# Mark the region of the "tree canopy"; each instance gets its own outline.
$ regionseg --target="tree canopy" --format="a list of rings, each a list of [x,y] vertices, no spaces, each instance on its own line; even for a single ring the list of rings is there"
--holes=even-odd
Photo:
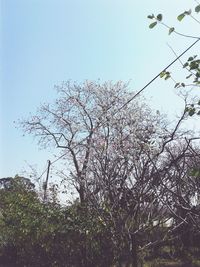
[[[54,164],[49,160],[46,179],[43,188],[37,188],[34,182],[28,178],[19,176],[2,178],[0,180],[0,260],[4,264],[19,266],[59,266],[79,267],[128,266],[141,267],[143,263],[157,259],[176,259],[188,264],[199,257],[200,247],[200,164],[199,133],[183,127],[183,123],[194,115],[199,115],[200,101],[188,102],[188,94],[184,94],[184,107],[181,114],[174,123],[170,123],[163,114],[150,108],[145,99],[139,95],[151,82],[138,92],[131,92],[128,83],[107,81],[103,83],[87,80],[82,83],[67,81],[56,87],[58,96],[55,102],[42,104],[34,115],[19,121],[19,125],[25,133],[33,135],[41,147],[54,149],[56,153],[56,161],[63,161],[55,179],[62,178],[66,186],[71,185],[76,191],[77,198],[74,202],[66,193],[68,204],[64,205],[59,202],[56,187],[48,187],[49,167]],[[180,55],[175,54],[175,60],[155,77],[152,81],[159,76],[165,80],[172,79],[175,88],[179,90],[191,87],[200,88],[200,61],[197,55],[189,57],[184,63],[180,57],[199,41],[199,37],[185,35],[176,31],[175,27],[168,26],[165,22],[162,14],[147,16],[151,21],[149,28],[151,29],[160,24],[168,29],[168,34],[175,34],[195,39],[194,43]],[[184,81],[176,81],[168,68],[179,59],[182,68],[188,72]],[[198,23],[196,16],[200,11],[200,5],[198,2],[193,11],[189,10],[178,15],[177,19],[180,23],[187,15]]]

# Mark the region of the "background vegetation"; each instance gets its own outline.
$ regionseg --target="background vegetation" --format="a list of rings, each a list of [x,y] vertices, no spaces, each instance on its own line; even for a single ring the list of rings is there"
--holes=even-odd
[[[86,81],[80,84],[67,81],[57,87],[58,97],[53,104],[43,104],[35,115],[20,120],[19,125],[25,133],[31,134],[37,139],[40,146],[56,149],[57,160],[62,160],[64,167],[57,172],[67,187],[72,185],[78,198],[65,205],[59,202],[56,186],[50,187],[48,181],[50,168],[54,164],[48,160],[47,176],[42,188],[38,188],[32,180],[17,175],[13,178],[9,177],[0,179],[0,262],[5,266],[68,266],[72,267],[113,266],[193,266],[199,266],[200,258],[200,165],[199,134],[183,127],[183,122],[191,117],[200,115],[200,101],[195,99],[191,102],[190,94],[183,93],[184,110],[175,123],[169,123],[164,115],[150,109],[143,98],[138,96],[148,85],[138,92],[131,93],[127,84],[120,81],[116,83],[110,82],[101,83],[92,81]],[[178,90],[184,89],[188,86],[200,87],[200,61],[196,55],[190,57],[182,66],[189,74],[184,81],[176,81],[168,70],[169,65],[150,82],[152,82],[159,76],[167,81],[170,77]],[[158,23],[168,28],[169,33],[196,39],[192,46],[200,39],[175,32],[175,28],[164,23],[162,14],[147,16],[153,21],[149,26],[152,30]],[[178,15],[177,20],[182,21],[187,15],[198,22],[189,10]],[[193,8],[197,15],[200,11],[200,4]],[[177,61],[181,57],[175,54]]]

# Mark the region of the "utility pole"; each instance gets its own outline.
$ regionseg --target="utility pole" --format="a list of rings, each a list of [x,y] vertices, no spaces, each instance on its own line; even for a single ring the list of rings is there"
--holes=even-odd
[[[51,162],[52,161],[48,160],[48,165],[47,170],[46,179],[43,185],[44,193],[43,200],[45,203],[47,196],[47,190],[49,175]]]

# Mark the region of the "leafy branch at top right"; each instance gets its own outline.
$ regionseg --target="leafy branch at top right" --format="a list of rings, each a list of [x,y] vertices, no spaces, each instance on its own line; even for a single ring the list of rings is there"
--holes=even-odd
[[[170,78],[173,80],[174,84],[174,88],[184,88],[188,87],[193,88],[200,87],[200,58],[196,55],[189,56],[187,60],[184,62],[181,60],[172,47],[169,48],[171,49],[182,66],[183,69],[187,71],[187,75],[185,75],[184,81],[180,81],[173,77],[172,76],[170,71],[164,70],[160,73],[160,78],[165,78],[163,79],[167,80]],[[183,37],[191,38],[196,39],[197,43],[200,39],[200,35],[199,37],[186,34],[176,31],[175,27],[172,27],[166,24],[163,20],[163,16],[160,12],[158,15],[153,15],[155,14],[148,15],[148,19],[150,19],[151,23],[149,24],[149,28],[152,29],[156,26],[160,24],[161,25],[168,29],[168,34],[170,35],[173,33]],[[199,4],[195,6],[193,12],[191,9],[183,12],[178,15],[177,19],[180,23],[185,17],[189,17],[197,23],[200,24],[200,21],[196,18],[198,17],[196,16],[200,14],[200,3],[197,3]],[[200,115],[200,100],[195,101],[195,103],[189,104],[188,105],[186,111],[187,112],[189,116],[193,116],[195,114]]]

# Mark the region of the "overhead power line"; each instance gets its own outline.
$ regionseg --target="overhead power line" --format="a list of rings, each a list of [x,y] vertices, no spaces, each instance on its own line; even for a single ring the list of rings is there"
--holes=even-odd
[[[47,162],[47,164],[48,166],[44,168],[46,169],[40,174],[42,175],[39,175],[38,179],[42,178],[43,175],[47,172],[48,172],[49,164],[49,161],[51,166],[53,165],[59,160],[67,154],[67,152],[66,152],[60,156],[53,161],[51,163],[49,159]]]
[[[194,42],[178,56],[160,72],[152,79],[142,88],[133,96],[127,101],[116,111],[114,115],[116,114],[126,106],[135,98],[141,93],[152,83],[159,77],[161,73],[165,71],[170,67],[178,60],[187,52],[195,45],[196,45],[196,43],[200,41],[200,38],[199,38]],[[65,155],[68,153],[66,153],[62,154],[62,155],[52,162],[51,161],[51,165],[52,165],[60,159]],[[47,173],[49,169],[49,165],[42,173],[42,174],[38,177],[41,178],[47,170]],[[101,124],[99,124],[99,126],[94,129],[97,130]],[[111,107],[104,112],[106,113]],[[49,160],[48,162],[50,162]]]
[[[151,80],[141,89],[133,96],[118,109],[115,114],[117,113],[130,103],[130,102],[142,92],[152,83],[159,77],[161,73],[165,71],[170,67],[178,60],[187,52],[195,45],[196,45],[197,42],[200,41],[200,38],[199,38],[194,42],[185,50],[178,56],[160,72]]]

